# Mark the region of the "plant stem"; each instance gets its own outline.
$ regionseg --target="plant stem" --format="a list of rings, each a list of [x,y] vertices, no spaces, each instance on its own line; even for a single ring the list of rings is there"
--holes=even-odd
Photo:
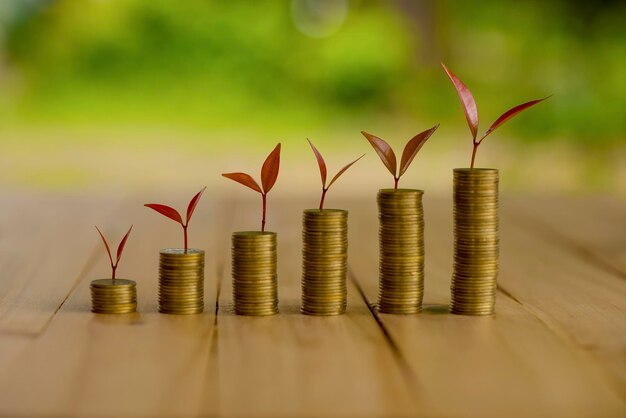
[[[266,216],[266,209],[267,203],[266,194],[264,193],[262,193],[262,200],[263,204],[262,213],[262,228],[261,232],[265,232]]]
[[[324,201],[325,199],[326,193],[328,189],[323,187],[323,189],[320,204],[319,209],[320,211],[323,210]]]
[[[187,226],[189,225],[183,225],[184,237],[184,252],[187,253],[188,247],[188,239]]]
[[[474,167],[476,153],[479,143],[480,142],[474,142],[473,146],[473,150],[472,154],[471,161],[470,169],[473,169]]]
[[[394,177],[394,189],[396,189],[397,191],[398,187],[399,177]]]
[[[111,266],[112,268],[112,280],[113,282],[116,278],[116,273],[117,265],[113,265]]]

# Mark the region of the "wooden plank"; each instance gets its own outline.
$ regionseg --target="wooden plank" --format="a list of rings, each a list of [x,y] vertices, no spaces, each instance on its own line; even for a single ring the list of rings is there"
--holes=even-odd
[[[21,333],[17,334],[12,334],[0,333],[0,376],[5,375],[15,360],[33,341],[35,337]]]
[[[313,317],[300,314],[301,238],[301,213],[304,206],[292,201],[282,202],[273,200],[268,221],[269,229],[277,232],[279,241],[279,282],[280,314],[272,317],[249,317],[237,316],[232,313],[230,262],[227,262],[222,278],[217,326],[218,336],[212,358],[215,367],[208,376],[204,393],[217,393],[218,416],[231,417],[259,416],[264,417],[308,416],[312,417],[377,416],[415,416],[417,411],[400,365],[367,307],[354,287],[349,287],[349,308],[345,315],[334,317]],[[220,256],[229,260],[230,236],[234,230],[258,229],[259,204],[256,200],[251,203],[244,201],[228,202],[216,216],[224,220],[230,213],[234,221],[220,223],[218,248],[225,252]],[[208,398],[202,413],[208,415],[216,399]]]
[[[590,355],[534,315],[524,306],[503,294],[498,295],[497,316],[488,318],[455,316],[447,313],[452,262],[451,203],[449,199],[435,200],[426,196],[426,276],[425,313],[412,316],[380,315],[381,321],[415,376],[419,390],[416,394],[424,405],[420,410],[424,415],[500,417],[551,416],[623,416],[626,410],[617,392],[606,377],[606,370]],[[355,277],[370,301],[375,303],[377,292],[377,240],[377,218],[374,194],[371,200],[352,203],[351,264]],[[534,274],[530,277],[514,267],[520,265],[511,258],[527,259],[537,254],[532,248],[524,248],[530,256],[511,249],[517,236],[512,236],[507,222],[503,226],[503,272],[501,280],[506,284],[519,280],[519,287],[551,279],[544,263],[533,266]],[[596,325],[602,328],[602,322],[596,317]],[[535,285],[534,295],[541,297]]]
[[[609,272],[626,279],[626,201],[620,198],[603,196],[593,197],[547,197],[528,199],[515,199],[510,206],[511,212],[515,214],[517,220],[526,224],[539,236],[569,248],[580,257],[603,268]]]
[[[68,195],[64,196],[41,194],[24,194],[10,193],[0,197],[0,205],[3,209],[0,213],[0,267],[2,271],[2,285],[0,289],[0,332],[34,334],[40,333],[84,273],[84,268],[91,261],[94,239],[93,222],[107,215],[117,202],[109,199],[105,206],[100,198],[88,198]]]
[[[214,321],[215,291],[212,268],[215,264],[210,245],[209,201],[205,198],[199,207],[191,226],[191,242],[208,249],[205,303],[208,308],[206,314],[191,316],[173,316],[156,313],[158,256],[159,248],[182,242],[182,231],[172,222],[149,212],[140,205],[143,200],[130,202],[112,218],[105,229],[123,232],[133,219],[135,226],[120,268],[120,276],[134,279],[138,282],[139,313],[125,316],[102,316],[89,313],[89,281],[109,275],[108,262],[100,250],[96,266],[88,271],[42,335],[18,357],[11,368],[0,376],[0,415],[5,416],[169,416],[196,416],[203,394],[201,390],[206,371]]]
[[[267,319],[234,316],[230,310],[229,238],[234,229],[253,229],[257,224],[258,202],[221,206],[216,214],[207,201],[202,202],[192,224],[192,240],[207,248],[207,314],[194,317],[175,317],[156,314],[158,248],[181,241],[176,224],[149,213],[135,200],[116,210],[105,228],[121,235],[132,219],[136,225],[119,273],[138,281],[140,314],[123,317],[103,317],[89,313],[88,281],[108,274],[107,262],[91,225],[100,212],[67,209],[67,200],[43,200],[58,217],[40,218],[38,225],[80,219],[92,236],[75,252],[85,261],[92,252],[96,258],[73,277],[78,283],[58,312],[50,311],[52,297],[31,284],[37,297],[24,299],[36,316],[20,316],[20,309],[13,306],[8,327],[0,331],[0,416],[438,416],[604,416],[624,416],[623,389],[623,281],[555,241],[546,240],[533,229],[514,225],[518,219],[506,201],[503,205],[502,270],[500,281],[507,293],[499,294],[496,318],[469,318],[446,314],[451,270],[451,202],[431,200],[426,196],[427,252],[426,313],[414,316],[379,315],[383,329],[374,320],[354,285],[350,286],[350,309],[346,315],[335,318],[306,317],[298,313],[300,290],[300,220],[302,204],[272,201],[269,222],[279,233],[281,314]],[[361,290],[374,302],[377,290],[377,222],[374,198],[368,201],[340,202],[337,206],[350,208],[350,264]],[[29,230],[28,242],[38,236],[37,248],[48,248],[47,257],[56,257],[73,237]],[[65,267],[44,260],[33,269],[32,277],[53,292],[59,293],[47,272],[65,272]],[[216,292],[215,275],[222,279],[219,316],[213,316]],[[28,209],[16,207],[10,213],[28,219]],[[11,232],[10,239],[20,243],[20,234]],[[1,226],[14,217],[6,214]]]
[[[515,209],[507,210],[509,206],[505,205],[503,221],[509,226],[510,239],[502,243],[502,257],[503,263],[501,284],[508,291],[527,309],[553,329],[571,338],[574,343],[602,362],[618,389],[626,398],[626,282],[619,276],[578,255],[572,248],[557,241],[544,238],[544,233],[524,222],[518,222],[520,216]],[[620,225],[616,224],[613,234],[619,234]]]

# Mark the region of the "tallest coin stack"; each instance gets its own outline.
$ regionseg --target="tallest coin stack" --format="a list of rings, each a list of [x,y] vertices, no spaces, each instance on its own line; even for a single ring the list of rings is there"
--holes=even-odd
[[[454,254],[454,269],[451,290],[451,312],[455,314],[472,315],[489,315],[495,312],[495,297],[499,264],[498,197],[498,169],[455,169],[453,182]]]

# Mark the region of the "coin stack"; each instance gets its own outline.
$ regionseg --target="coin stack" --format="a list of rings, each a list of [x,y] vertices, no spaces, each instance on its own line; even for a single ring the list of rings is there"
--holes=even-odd
[[[203,312],[204,304],[204,251],[197,249],[165,249],[160,251],[159,282],[159,312],[170,314],[195,314]]]
[[[347,270],[347,220],[348,212],[344,210],[327,209],[321,210],[304,210],[303,217],[303,265],[302,288],[302,313],[312,315],[338,315],[345,312],[347,301],[346,276]]]
[[[91,312],[105,314],[116,314],[131,313],[136,311],[137,301],[136,288],[136,284],[133,280],[119,279],[99,279],[91,282],[90,286],[92,303]]]
[[[262,316],[272,315],[278,313],[277,266],[277,234],[272,232],[245,231],[232,233],[232,264],[233,294],[235,313],[239,315]]]
[[[383,313],[400,314],[413,314],[421,311],[424,285],[424,223],[422,201],[423,191],[406,189],[381,189],[377,197],[379,212],[379,297],[378,310]]]
[[[453,216],[454,220],[454,268],[451,289],[451,312],[456,314],[471,315],[489,315],[495,312],[495,297],[497,282],[499,250],[498,223],[498,171],[494,169],[455,169],[453,198],[454,202]]]

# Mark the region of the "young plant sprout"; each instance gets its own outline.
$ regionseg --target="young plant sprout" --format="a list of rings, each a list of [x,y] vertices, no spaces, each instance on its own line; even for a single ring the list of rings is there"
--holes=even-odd
[[[194,212],[200,198],[206,189],[206,186],[194,196],[189,203],[186,215],[186,220],[183,221],[182,217],[178,211],[171,207],[160,204],[145,204],[144,206],[148,207],[165,216],[179,223],[183,227],[184,241],[184,250],[186,254],[188,250],[188,233],[187,231],[190,220]]]
[[[471,92],[461,80],[442,63],[441,64],[443,68],[454,87],[462,104],[466,119],[473,138],[473,148],[470,168],[473,169],[477,150],[482,141],[496,129],[504,123],[521,112],[549,98],[550,96],[540,99],[530,101],[514,107],[502,114],[481,137],[477,139],[479,120],[477,108],[475,101]]]
[[[117,261],[113,262],[113,258],[111,253],[110,248],[103,234],[97,226],[95,227],[97,230],[104,244],[109,257],[112,270],[112,275],[111,279],[114,281],[116,278],[116,273],[117,267],[122,255],[125,245],[133,227],[132,225],[119,244],[117,249],[116,260]]]
[[[264,162],[261,172],[261,183],[262,187],[248,174],[240,172],[228,173],[224,173],[221,175],[235,181],[261,194],[262,198],[262,225],[261,232],[265,232],[267,201],[267,195],[274,185],[278,177],[280,162],[280,155],[281,145],[279,142]]]
[[[438,128],[439,124],[433,127],[416,135],[406,143],[402,156],[399,171],[397,171],[397,160],[394,152],[388,143],[378,137],[363,131],[361,132],[376,151],[382,161],[394,178],[394,189],[398,189],[398,183],[400,178],[406,171],[419,151],[425,143]]]
[[[321,177],[322,185],[322,193],[319,208],[319,210],[323,210],[323,207],[326,194],[331,185],[348,169],[355,163],[362,158],[365,154],[362,155],[352,162],[343,167],[332,179],[328,185],[326,185],[327,175],[327,170],[325,162],[321,154],[320,153],[309,139],[307,139],[314,153],[318,163]]]

